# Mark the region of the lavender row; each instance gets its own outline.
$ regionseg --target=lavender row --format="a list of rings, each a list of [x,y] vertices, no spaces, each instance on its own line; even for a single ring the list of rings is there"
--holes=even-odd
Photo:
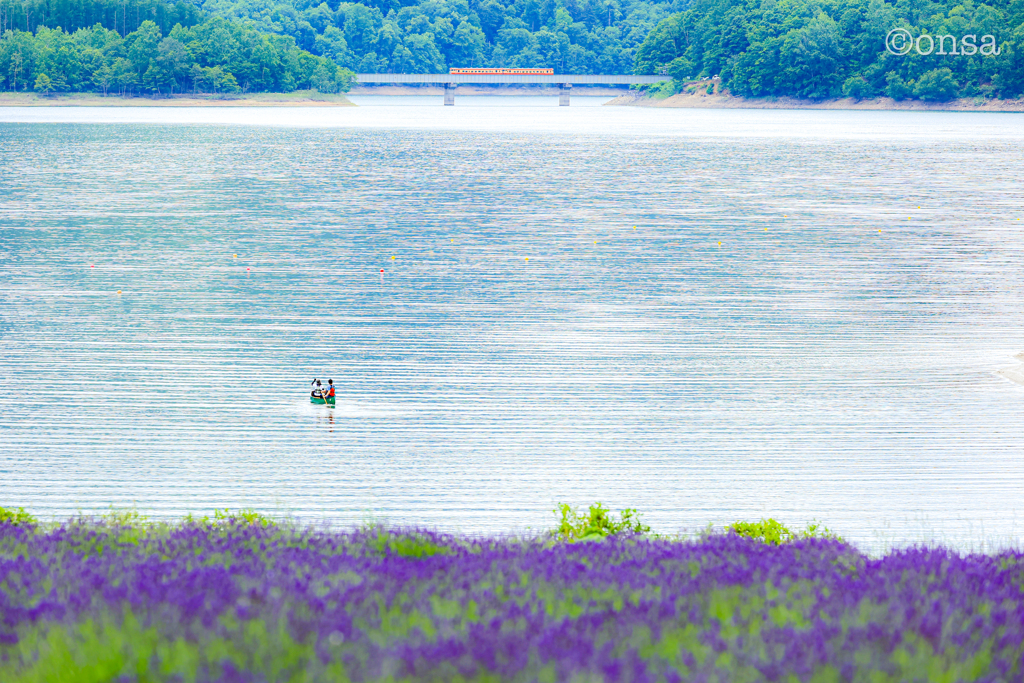
[[[570,543],[551,538],[473,539],[423,530],[368,528],[339,532],[234,518],[156,527],[79,519],[53,528],[0,522],[0,681],[50,681],[54,672],[74,672],[67,680],[170,681],[758,681],[1017,681],[1024,680],[1024,554],[964,555],[939,548],[907,549],[873,560],[837,539],[807,539],[772,546],[729,533],[686,542],[622,533],[598,541]]]

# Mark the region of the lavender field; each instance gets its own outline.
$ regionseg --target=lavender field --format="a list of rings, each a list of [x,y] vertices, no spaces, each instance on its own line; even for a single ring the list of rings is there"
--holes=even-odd
[[[772,546],[728,532],[685,541],[620,534],[598,541],[569,543],[553,535],[524,538],[472,538],[422,530],[367,527],[343,532],[272,522],[256,516],[228,516],[170,524],[146,524],[129,516],[72,520],[50,527],[14,520],[0,523],[0,682],[13,683],[68,681],[547,681],[551,682],[674,681],[1020,681],[1024,676],[1024,554],[964,555],[940,548],[903,549],[875,559],[838,540],[807,539]]]

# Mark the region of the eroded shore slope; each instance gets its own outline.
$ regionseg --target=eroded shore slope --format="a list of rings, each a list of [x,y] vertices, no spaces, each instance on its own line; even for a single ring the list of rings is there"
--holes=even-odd
[[[606,105],[619,105],[674,108],[699,108],[778,109],[870,110],[945,111],[1024,112],[1024,99],[1004,100],[992,100],[981,98],[963,98],[946,102],[924,102],[916,100],[897,101],[890,98],[878,98],[859,100],[848,98],[814,101],[788,97],[772,98],[749,98],[737,97],[727,93],[682,93],[665,98],[645,97],[635,91],[615,98]]]
[[[60,94],[44,96],[33,93],[0,93],[0,107],[25,106],[48,107],[329,107],[356,106],[343,95],[318,93],[311,91],[299,91],[285,94],[277,93],[211,95],[176,95],[152,97],[123,97],[116,95],[105,96],[88,93]]]

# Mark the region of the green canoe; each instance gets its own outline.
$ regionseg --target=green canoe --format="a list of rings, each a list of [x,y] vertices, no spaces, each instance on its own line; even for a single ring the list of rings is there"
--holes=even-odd
[[[311,403],[323,405],[325,403],[330,406],[335,406],[335,398],[320,398],[311,396],[310,399]]]

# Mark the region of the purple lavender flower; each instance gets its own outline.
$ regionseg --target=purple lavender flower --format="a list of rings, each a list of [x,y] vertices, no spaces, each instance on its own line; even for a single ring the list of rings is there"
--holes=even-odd
[[[1024,555],[963,555],[939,548],[911,548],[872,560],[842,542],[817,539],[769,547],[731,534],[687,543],[625,535],[593,543],[567,544],[541,539],[469,539],[422,530],[367,529],[339,532],[293,527],[268,527],[235,521],[143,528],[78,520],[49,530],[0,524],[0,681],[38,680],[63,646],[65,669],[85,680],[102,661],[115,676],[94,680],[219,681],[338,680],[664,681],[866,679],[868,672],[882,680],[929,680],[932,671],[962,681],[1024,681]]]

